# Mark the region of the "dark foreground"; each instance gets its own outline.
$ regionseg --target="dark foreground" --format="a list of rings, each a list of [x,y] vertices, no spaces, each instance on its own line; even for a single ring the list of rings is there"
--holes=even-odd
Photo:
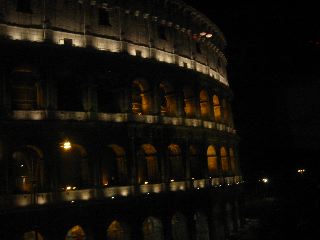
[[[318,239],[320,232],[320,225],[319,221],[320,211],[320,190],[319,179],[305,175],[300,175],[280,181],[279,180],[271,181],[267,184],[260,182],[246,184],[245,226],[241,229],[239,234],[230,237],[231,239],[248,240],[269,240],[298,239],[302,240],[309,239]]]

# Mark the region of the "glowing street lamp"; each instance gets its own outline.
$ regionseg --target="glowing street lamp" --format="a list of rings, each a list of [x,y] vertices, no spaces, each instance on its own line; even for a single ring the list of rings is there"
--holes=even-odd
[[[71,142],[67,140],[66,141],[65,140],[61,146],[65,151],[67,151],[71,149],[72,147]]]
[[[306,170],[304,169],[298,169],[297,172],[302,175],[303,174],[304,174]]]

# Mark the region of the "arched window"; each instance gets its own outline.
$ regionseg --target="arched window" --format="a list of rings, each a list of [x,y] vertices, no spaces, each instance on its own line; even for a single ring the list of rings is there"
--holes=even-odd
[[[124,149],[117,145],[113,144],[108,146],[106,150],[103,153],[103,158],[101,162],[101,177],[102,185],[104,186],[119,185],[123,185],[128,184],[128,173],[126,157]]]
[[[75,189],[88,187],[89,183],[89,168],[87,154],[85,149],[83,146],[73,143],[72,143],[70,148],[68,149],[61,147],[60,156],[60,187],[66,189],[74,188]]]
[[[70,111],[82,111],[84,110],[83,99],[83,88],[81,80],[83,80],[79,77],[75,77],[74,75],[70,74],[71,75],[66,75],[58,76],[57,85],[57,102],[58,108],[59,110]]]
[[[237,168],[235,156],[233,148],[229,148],[229,153],[231,166],[231,170],[233,174],[236,174],[237,170]]]
[[[229,124],[229,111],[228,107],[227,102],[224,98],[222,101],[222,103],[223,117],[223,121],[225,124]]]
[[[210,176],[214,176],[217,175],[218,171],[217,157],[215,147],[211,145],[210,145],[207,150],[207,155],[208,171]]]
[[[196,234],[196,239],[199,240],[209,240],[209,230],[207,218],[203,213],[197,212],[194,215],[195,224]]]
[[[202,118],[204,119],[208,119],[210,111],[209,99],[207,91],[203,90],[200,93],[200,113]]]
[[[172,217],[171,221],[172,235],[172,239],[175,240],[187,240],[189,239],[189,235],[188,230],[187,221],[186,217],[182,214],[181,213],[177,213]]]
[[[177,110],[177,105],[175,97],[173,88],[172,87],[169,83],[165,82],[162,82],[160,83],[159,92],[160,111],[161,115],[168,116],[176,116]]]
[[[168,157],[170,169],[170,178],[176,180],[181,180],[185,178],[185,174],[184,167],[182,159],[180,147],[176,144],[172,144],[168,146]]]
[[[225,147],[221,147],[220,150],[220,154],[221,162],[222,170],[224,174],[228,173],[229,169],[229,165],[228,161],[227,152]]]
[[[194,93],[190,87],[185,87],[183,91],[184,93],[184,110],[187,118],[194,118],[195,116],[196,111],[195,102],[195,98]]]
[[[137,114],[148,114],[151,110],[151,99],[149,90],[146,82],[142,80],[134,80],[132,84],[131,91],[132,109],[132,113]]]
[[[130,240],[130,234],[127,226],[115,220],[109,226],[107,230],[107,239],[110,240]]]
[[[200,160],[199,155],[197,148],[193,145],[192,144],[189,148],[189,152],[190,168],[190,177],[193,179],[199,179],[203,178],[203,176],[202,172],[203,172],[202,168],[202,164]]]
[[[12,75],[11,84],[11,101],[12,109],[17,110],[28,110],[39,109],[41,106],[42,98],[42,94],[39,82],[33,72],[28,68],[19,68],[14,71]]]
[[[157,152],[153,145],[149,144],[143,144],[140,149],[138,153],[138,179],[137,179],[139,184],[142,184],[146,182],[150,183],[155,182],[159,182],[160,178],[160,174],[157,156]]]
[[[214,113],[214,117],[216,122],[221,122],[221,108],[219,99],[217,95],[214,95],[213,98]]]
[[[32,187],[36,187],[38,192],[43,187],[43,183],[44,175],[43,171],[42,152],[38,148],[31,146],[25,146],[15,151],[12,156],[13,162],[12,160],[13,168],[12,166],[13,171],[13,175],[15,186],[15,191],[22,193],[29,193],[36,189]]]
[[[73,227],[67,232],[66,238],[65,236],[65,240],[84,240],[86,239],[86,235],[84,231],[81,227],[81,226],[78,225]]]
[[[30,231],[25,233],[24,232],[23,239],[24,240],[43,240],[43,238],[41,234],[39,232],[35,231]]]
[[[161,221],[158,219],[153,217],[149,217],[144,220],[142,228],[143,234],[143,239],[146,240],[162,240],[164,239],[163,228]]]

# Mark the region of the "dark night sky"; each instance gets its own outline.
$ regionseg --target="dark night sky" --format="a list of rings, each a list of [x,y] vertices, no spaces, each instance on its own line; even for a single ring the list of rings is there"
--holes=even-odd
[[[315,156],[320,154],[320,87],[320,76],[319,72],[320,62],[320,18],[315,4],[307,1],[276,2],[250,1],[210,1],[213,6],[208,8],[208,1],[185,0],[191,5],[202,12],[215,22],[225,35],[228,43],[226,54],[229,62],[228,69],[230,86],[234,93],[233,109],[236,128],[241,139],[240,146],[240,159],[244,175],[250,177],[261,174],[282,175],[294,170],[300,165],[308,168],[320,167]]]

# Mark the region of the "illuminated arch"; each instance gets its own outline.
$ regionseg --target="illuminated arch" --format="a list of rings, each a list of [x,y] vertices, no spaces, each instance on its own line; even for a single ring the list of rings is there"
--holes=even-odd
[[[172,144],[168,146],[168,155],[170,174],[170,178],[173,179],[177,180],[181,180],[185,178],[185,174],[183,162],[181,154],[181,150],[178,144]]]
[[[107,233],[107,239],[110,240],[129,240],[130,238],[130,233],[128,228],[126,225],[115,220],[108,226]]]
[[[196,239],[199,240],[209,240],[209,230],[207,217],[202,213],[198,212],[197,211],[194,215],[195,225],[196,235]]]
[[[177,112],[177,103],[173,88],[171,84],[167,82],[161,82],[159,86],[159,93],[160,111],[161,115],[168,116],[176,116]]]
[[[187,221],[186,217],[182,214],[181,213],[177,213],[172,217],[171,221],[172,235],[172,239],[175,240],[188,240],[189,238],[188,230]]]
[[[231,146],[231,148],[229,148],[229,154],[231,166],[231,170],[233,174],[236,174],[237,170],[237,166],[234,152],[234,150]]]
[[[15,69],[11,75],[11,80],[10,84],[11,88],[11,103],[12,109],[17,110],[32,110],[41,108],[43,104],[43,94],[41,86],[40,88],[40,83],[36,76],[35,71],[30,67],[26,66],[22,66]]]
[[[209,99],[208,94],[206,90],[201,90],[200,95],[200,114],[203,119],[208,119],[210,111]]]
[[[43,156],[42,152],[39,148],[30,145],[26,145],[14,151],[12,155],[12,160],[13,158],[12,164],[13,176],[15,187],[15,191],[23,193],[21,192],[29,193],[33,190],[32,181],[34,178],[36,188],[37,186],[37,191],[40,191],[44,184],[44,173]]]
[[[214,146],[210,145],[207,150],[207,154],[208,172],[210,176],[212,176],[217,175],[218,171],[218,166],[216,150]]]
[[[82,146],[76,143],[72,143],[72,148],[67,150],[61,147],[60,154],[60,187],[63,188],[69,187],[76,188],[83,188],[88,187],[89,183],[90,174],[89,173],[89,167],[87,153],[86,149]]]
[[[164,240],[163,226],[162,225],[161,221],[157,218],[151,217],[147,217],[143,223],[142,229],[143,233],[143,239],[146,240]]]
[[[203,176],[202,165],[199,157],[199,153],[196,147],[197,146],[191,145],[189,148],[189,153],[190,169],[190,177],[194,179],[199,179],[203,178]]]
[[[131,91],[132,109],[132,113],[137,114],[146,114],[150,113],[151,109],[151,98],[149,88],[147,82],[144,80],[139,79],[132,81]]]
[[[158,182],[160,179],[160,174],[157,156],[157,152],[154,146],[150,144],[142,144],[138,153],[138,172],[137,174],[138,178],[137,180],[139,184],[142,184],[146,182],[150,183],[154,182]]]
[[[219,98],[217,95],[214,95],[213,98],[214,115],[214,117],[216,122],[221,122],[221,108]]]
[[[227,153],[226,149],[224,146],[220,148],[220,154],[221,164],[222,170],[224,174],[228,173],[229,169],[229,166]]]
[[[189,87],[184,87],[183,91],[184,95],[184,110],[187,118],[194,118],[195,116],[196,111],[195,102],[195,98],[193,90]]]
[[[101,161],[101,182],[103,186],[120,185],[122,185],[127,184],[128,180],[128,173],[126,156],[125,151],[121,146],[113,144],[109,145],[108,145],[107,149],[104,151],[103,158]]]
[[[43,240],[43,238],[41,234],[37,231],[30,231],[23,234],[23,240]]]
[[[86,240],[86,235],[84,231],[81,226],[77,225],[73,227],[67,232],[66,238],[65,236],[65,240]]]

